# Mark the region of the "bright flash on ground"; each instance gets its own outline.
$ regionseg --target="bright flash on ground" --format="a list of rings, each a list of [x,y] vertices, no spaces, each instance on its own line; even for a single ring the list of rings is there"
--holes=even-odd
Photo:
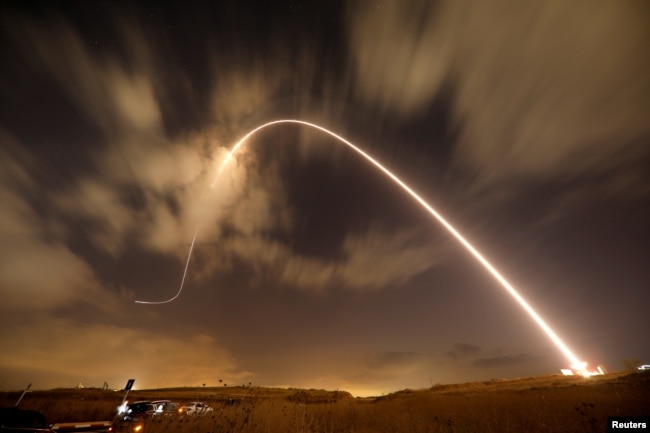
[[[601,375],[605,374],[604,368],[600,365],[594,369],[590,369],[585,361],[577,364],[572,365],[570,369],[561,369],[562,374],[568,376],[576,375],[586,377]]]
[[[125,414],[128,408],[128,401],[125,401],[124,403],[117,407],[117,413],[119,414]]]

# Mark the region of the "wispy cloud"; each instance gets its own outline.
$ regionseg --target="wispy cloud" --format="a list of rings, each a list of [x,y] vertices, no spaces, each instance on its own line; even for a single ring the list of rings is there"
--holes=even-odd
[[[3,204],[0,214],[0,237],[2,244],[0,251],[0,284],[3,294],[2,312],[10,312],[39,311],[55,308],[76,298],[91,298],[99,294],[99,285],[90,266],[72,251],[59,236],[60,232],[58,224],[48,221],[48,216],[34,210],[34,204],[41,196],[38,185],[30,175],[34,167],[30,154],[23,151],[12,153],[10,149],[16,149],[16,143],[12,137],[3,131],[2,139],[6,147],[0,150],[0,194]]]
[[[333,260],[303,256],[281,243],[260,235],[252,236],[238,236],[223,240],[213,253],[222,256],[214,262],[229,265],[232,256],[242,259],[256,270],[259,275],[272,274],[285,284],[308,291],[321,292],[328,289],[353,290],[367,291],[401,286],[416,276],[443,262],[446,256],[445,242],[441,242],[436,238],[428,238],[417,230],[409,229],[390,231],[372,226],[367,232],[348,235],[344,241],[338,258]]]
[[[452,88],[454,119],[462,127],[453,153],[457,166],[473,173],[474,189],[484,194],[492,189],[516,188],[512,180],[572,180],[587,175],[606,175],[607,181],[592,186],[613,195],[635,193],[635,178],[642,173],[637,161],[649,158],[646,143],[649,135],[650,104],[645,96],[650,93],[650,62],[645,54],[649,30],[643,19],[647,16],[647,5],[642,2],[592,4],[588,2],[525,4],[442,1],[434,3],[414,0],[382,2],[380,6],[360,2],[349,10],[350,60],[354,67],[359,98],[372,105],[378,104],[396,115],[407,116],[426,105],[447,85]]]

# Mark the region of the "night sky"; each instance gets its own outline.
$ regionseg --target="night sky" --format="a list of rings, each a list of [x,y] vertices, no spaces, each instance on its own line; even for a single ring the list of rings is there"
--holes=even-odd
[[[570,362],[495,279],[434,219],[382,173],[341,143],[308,127],[276,124],[247,141],[215,182],[216,173],[230,148],[249,130],[267,121],[289,118],[314,122],[345,137],[381,162],[440,212],[504,274],[581,360],[618,372],[630,358],[650,363],[650,235],[650,56],[650,4],[645,1],[604,2],[394,1],[255,2],[1,2],[0,19],[0,390],[103,385],[121,388],[128,378],[136,378],[136,387],[248,385],[338,389],[365,396],[444,383],[556,374]],[[161,305],[136,305],[135,300],[165,301],[178,292],[193,234],[199,228],[183,291],[174,302]]]

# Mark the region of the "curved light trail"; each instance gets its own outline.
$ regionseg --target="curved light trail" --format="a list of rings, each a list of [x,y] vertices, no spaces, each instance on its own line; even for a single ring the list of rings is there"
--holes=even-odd
[[[175,296],[167,300],[161,301],[146,301],[136,300],[135,303],[153,305],[169,303],[173,301],[179,297],[183,288],[190,262],[193,250],[197,236],[199,227],[197,226],[194,232],[187,258],[183,273],[182,278],[179,289]]]
[[[252,136],[261,130],[279,124],[296,124],[313,128],[333,137],[359,154],[399,186],[415,200],[456,238],[465,248],[501,285],[517,302],[537,324],[571,363],[572,367],[581,372],[585,371],[586,364],[578,359],[566,345],[530,305],[487,259],[429,204],[412,189],[395,175],[367,153],[339,135],[319,125],[305,121],[290,119],[282,119],[263,124],[250,131],[235,144],[220,166],[210,188],[214,188],[223,171],[238,149]],[[176,295],[168,300],[156,302],[142,301],[134,301],[140,304],[162,304],[171,302],[178,298],[182,290],[198,231],[198,226],[194,234],[185,267],[180,287]]]

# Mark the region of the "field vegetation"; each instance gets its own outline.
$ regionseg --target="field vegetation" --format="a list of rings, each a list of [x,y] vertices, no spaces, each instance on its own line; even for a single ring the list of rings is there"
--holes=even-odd
[[[204,416],[178,418],[168,417],[147,422],[144,433],[372,433],[497,432],[501,433],[542,432],[605,432],[607,416],[650,416],[650,374],[636,373],[619,373],[590,378],[555,376],[434,386],[424,390],[404,390],[384,396],[369,398],[355,398],[346,392],[336,391],[265,388],[260,387],[180,388],[131,391],[129,401],[163,399],[185,403],[191,401],[203,401],[214,407],[214,412]],[[111,420],[124,393],[94,389],[56,389],[47,391],[32,391],[22,399],[21,408],[41,411],[50,422]],[[20,392],[0,392],[0,406],[13,406]]]

